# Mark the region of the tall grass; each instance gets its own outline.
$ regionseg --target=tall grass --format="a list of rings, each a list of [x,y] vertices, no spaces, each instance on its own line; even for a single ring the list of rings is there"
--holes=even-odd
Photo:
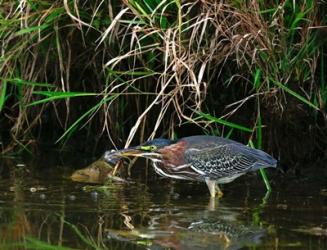
[[[223,135],[226,126],[230,137],[235,131],[239,137],[256,131],[258,113],[267,132],[283,119],[283,113],[307,113],[310,117],[326,112],[326,85],[324,76],[326,49],[320,38],[326,29],[326,4],[322,1],[311,1],[297,2],[288,0],[280,2],[252,1],[188,1],[170,0],[160,1],[136,0],[79,2],[74,0],[56,1],[15,1],[7,0],[2,2],[0,9],[0,36],[2,47],[0,66],[1,93],[0,97],[1,127],[5,132],[3,138],[10,136],[10,140],[3,139],[6,151],[13,150],[18,143],[28,144],[44,130],[50,129],[54,130],[52,142],[63,142],[82,135],[87,136],[92,143],[104,138],[112,144],[130,145],[134,141],[143,141],[150,137],[161,136],[173,137],[176,133],[187,135],[182,130],[186,123],[207,131]],[[263,148],[269,145],[263,140]]]

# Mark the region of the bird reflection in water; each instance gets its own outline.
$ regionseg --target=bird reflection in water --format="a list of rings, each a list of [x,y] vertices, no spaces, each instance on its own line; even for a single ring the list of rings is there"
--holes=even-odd
[[[187,249],[239,249],[248,246],[254,246],[259,244],[263,235],[265,234],[265,230],[258,227],[241,225],[227,221],[219,220],[209,220],[205,219],[191,223],[186,229],[177,231],[169,236],[167,237],[162,237],[155,240],[153,245],[150,249],[170,248],[178,250]]]
[[[226,219],[201,219],[190,223],[184,227],[173,225],[177,222],[173,220],[169,222],[169,226],[165,228],[160,227],[152,230],[138,230],[134,229],[129,231],[121,231],[107,230],[107,238],[122,241],[127,241],[142,245],[147,245],[149,249],[164,249],[168,248],[177,250],[190,249],[240,249],[247,246],[254,246],[260,244],[262,238],[265,234],[265,230],[257,226],[250,226],[244,225],[239,222]]]

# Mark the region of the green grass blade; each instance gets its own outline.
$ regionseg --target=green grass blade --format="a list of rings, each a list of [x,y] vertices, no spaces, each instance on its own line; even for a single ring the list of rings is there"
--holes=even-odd
[[[180,0],[175,0],[176,5],[178,9],[178,33],[179,43],[181,43],[182,26],[182,9]]]
[[[253,132],[253,130],[247,127],[234,123],[227,121],[221,118],[218,118],[202,112],[196,112],[199,116],[213,122],[219,123],[225,126],[226,126],[243,131],[248,132]]]
[[[258,149],[262,149],[262,120],[261,116],[260,107],[259,106],[258,110],[257,131],[257,147]],[[266,173],[265,169],[261,168],[262,169],[259,169],[261,175],[264,181],[267,191],[271,192],[270,191],[272,190]],[[253,146],[253,143],[252,144]]]
[[[272,189],[267,176],[265,170],[266,169],[261,169],[263,168],[259,169],[261,175],[264,181],[267,191],[271,191]]]
[[[72,130],[76,129],[77,125],[85,118],[95,112],[100,106],[109,101],[117,97],[119,95],[112,95],[102,100],[87,111],[74,122],[63,134],[59,139],[57,139],[56,143],[57,143],[67,136],[69,134],[73,131]]]
[[[56,143],[57,143],[67,136],[72,130],[76,129],[77,125],[86,117],[94,112],[99,108],[101,103],[99,103],[91,108],[76,120],[63,134],[59,139],[57,139]]]
[[[26,249],[41,250],[73,250],[73,248],[70,248],[62,246],[53,245],[48,243],[44,241],[39,240],[34,238],[28,237],[26,237],[26,242],[24,245],[25,248],[26,246]]]
[[[54,88],[57,87],[51,84],[47,83],[34,82],[25,80],[18,78],[0,78],[0,80],[5,81],[8,83],[16,85],[23,85],[32,86],[43,87]]]
[[[258,92],[259,88],[260,88],[260,84],[261,70],[259,69],[257,69],[255,73],[254,80],[254,86],[257,92]]]
[[[146,71],[120,71],[109,69],[108,70],[108,74],[126,75],[131,76],[150,76],[159,75],[160,73],[150,70]]]
[[[258,149],[262,149],[262,121],[261,117],[260,108],[258,110],[257,130],[257,147]]]
[[[33,106],[48,102],[54,101],[54,100],[71,98],[75,97],[90,96],[95,96],[99,94],[95,93],[91,93],[75,92],[59,92],[41,91],[34,91],[33,94],[37,94],[41,95],[48,96],[48,97],[31,103],[25,106]]]
[[[286,92],[288,93],[299,100],[311,107],[317,110],[319,110],[319,108],[308,100],[295,92],[287,87],[281,83],[277,81],[273,80],[272,80],[274,84],[281,88],[282,89]]]
[[[17,37],[18,36],[33,32],[34,31],[39,31],[37,30],[41,31],[48,27],[50,25],[43,25],[39,26],[35,26],[19,30],[20,31],[16,32]]]
[[[91,239],[93,238],[89,238],[83,235],[76,225],[75,225],[64,220],[64,223],[68,225],[79,238],[86,244],[94,249],[99,249],[99,250],[103,248],[98,247],[94,241]]]
[[[327,84],[325,78],[325,67],[324,60],[325,60],[324,56],[321,56],[320,65],[320,88],[321,90],[320,97],[322,101],[322,103],[320,104],[322,107],[326,106],[327,102]],[[321,54],[323,54],[323,50],[322,49]]]
[[[261,168],[262,169],[259,169],[261,175],[265,184],[267,190],[269,193],[272,189],[267,176],[265,170]],[[252,140],[249,140],[249,144],[251,148],[255,148]]]
[[[7,81],[3,80],[2,83],[0,98],[0,113],[1,111],[4,106],[6,98],[6,97]]]
[[[234,130],[234,128],[231,128],[230,130],[225,137],[226,138],[228,138],[228,140],[231,136]]]
[[[151,22],[151,19],[149,15],[140,4],[136,1],[134,1],[134,4],[137,10],[145,17]]]

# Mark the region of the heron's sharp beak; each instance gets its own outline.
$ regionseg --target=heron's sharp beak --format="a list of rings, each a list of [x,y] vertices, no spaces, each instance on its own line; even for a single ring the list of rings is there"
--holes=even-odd
[[[146,157],[150,153],[146,151],[140,147],[142,146],[137,146],[133,147],[130,147],[125,149],[114,151],[106,151],[103,157],[106,162],[112,163],[116,163],[123,158],[128,157]]]
[[[142,151],[139,147],[131,147],[129,148],[123,149],[116,152],[117,154],[118,155],[123,157],[127,157],[132,156],[137,157],[141,156],[146,152]]]

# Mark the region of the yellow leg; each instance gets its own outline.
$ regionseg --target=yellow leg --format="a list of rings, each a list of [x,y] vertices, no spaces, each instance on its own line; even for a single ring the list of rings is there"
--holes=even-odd
[[[225,244],[223,245],[225,245],[224,248],[225,249],[227,249],[229,246],[231,241],[226,234],[223,234],[222,238],[223,238]]]
[[[220,189],[217,183],[215,186],[215,190],[218,196],[218,198],[221,198],[223,195],[223,193]]]
[[[211,211],[215,211],[217,199],[214,198],[216,197],[210,197],[210,199],[208,205],[208,210]]]
[[[211,197],[215,197],[216,193],[216,181],[210,180],[211,179],[206,179],[206,183],[208,187]]]

